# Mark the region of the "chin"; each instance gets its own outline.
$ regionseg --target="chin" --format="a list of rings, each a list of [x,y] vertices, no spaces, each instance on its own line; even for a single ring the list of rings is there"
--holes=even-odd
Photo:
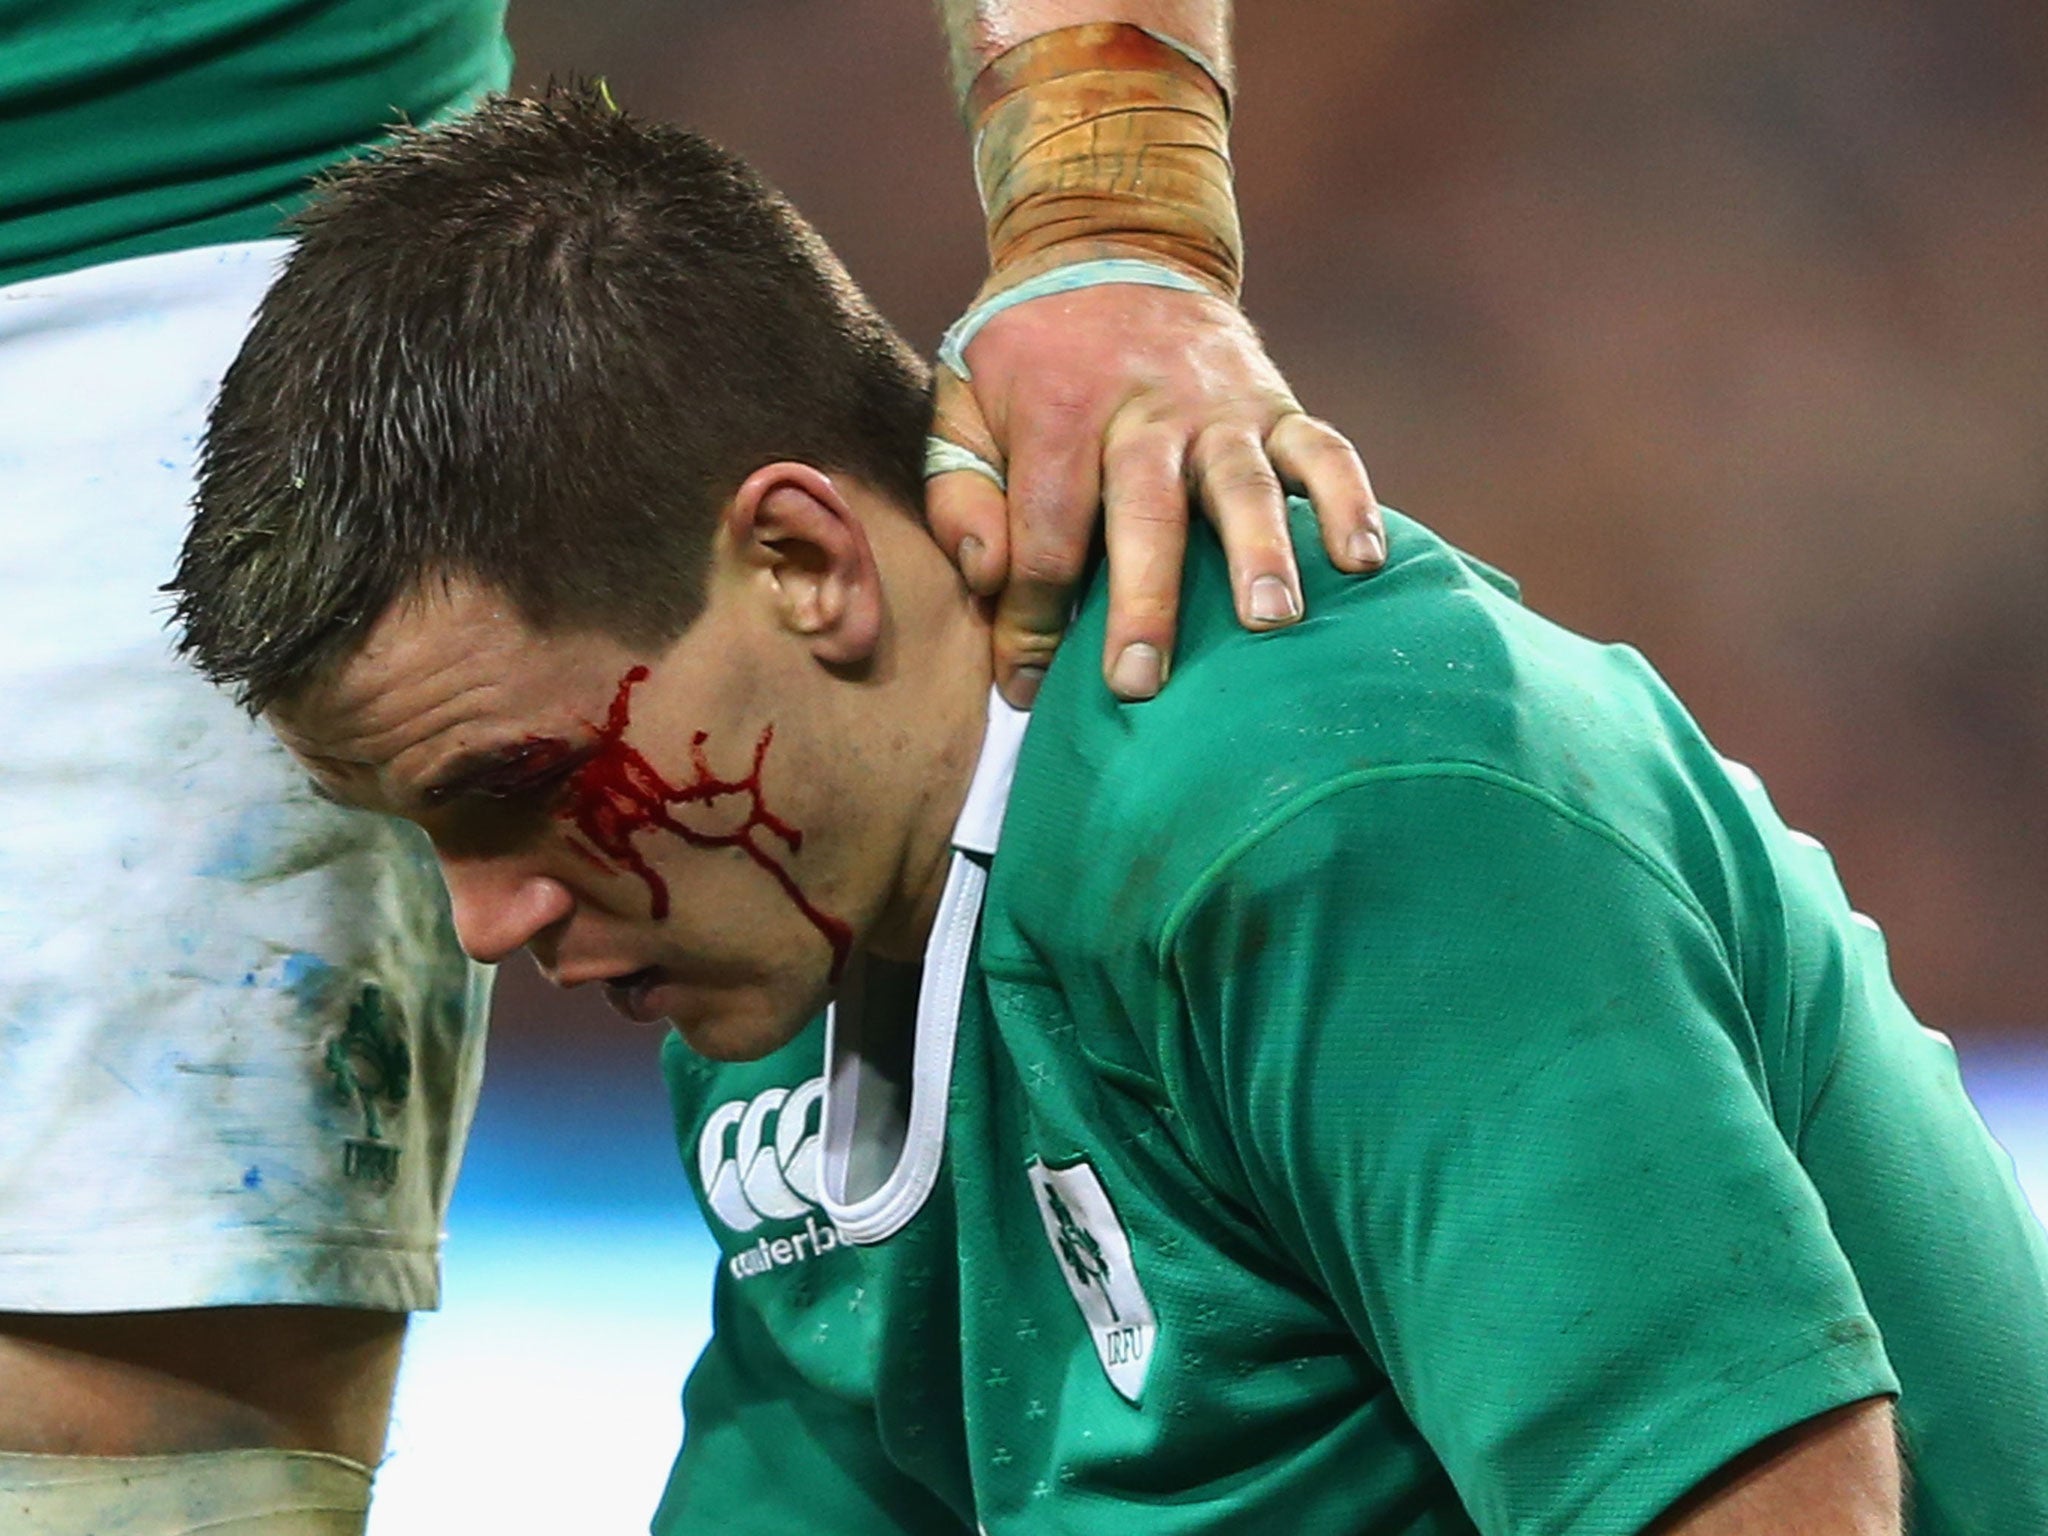
[[[727,1029],[700,1019],[671,1019],[671,1023],[694,1053],[709,1060],[724,1062],[741,1062],[757,1060],[771,1053],[777,1045],[763,1042],[752,1032]]]
[[[759,1060],[774,1053],[794,1037],[794,1032],[765,1035],[758,1028],[732,1027],[697,1019],[693,1020],[670,1020],[686,1044],[696,1054],[709,1060],[733,1063]]]
[[[758,1013],[710,1010],[697,1010],[681,1016],[672,1015],[669,1020],[691,1050],[706,1059],[723,1062],[744,1062],[762,1059],[783,1048],[798,1036],[823,1007],[822,999],[815,1007],[795,1010],[793,1019]]]

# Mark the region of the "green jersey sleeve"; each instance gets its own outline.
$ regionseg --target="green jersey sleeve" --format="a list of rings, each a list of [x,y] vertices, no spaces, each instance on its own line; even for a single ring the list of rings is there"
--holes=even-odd
[[[2048,1238],[2030,1210],[2010,1157],[1994,1141],[1964,1091],[1954,1048],[1945,1037],[1921,1027],[1893,986],[1877,924],[1853,914],[1826,852],[1810,839],[1796,840],[1783,864],[1787,926],[1822,936],[1803,947],[1786,975],[1792,1009],[1841,1020],[1839,1039],[1797,1131],[1800,1158],[1827,1206],[1832,1229],[1853,1264],[1902,1386],[1896,1417],[1910,1485],[1908,1529],[1918,1535],[2048,1531]]]
[[[1489,1536],[1621,1536],[1638,1531],[1703,1477],[1770,1435],[1838,1405],[1897,1390],[1877,1332],[1815,1190],[1777,1127],[1761,1054],[1730,959],[1698,905],[1668,872],[1605,825],[1492,769],[1439,766],[1361,772],[1315,791],[1223,858],[1167,922],[1165,960],[1177,970],[1187,1018],[1186,1089],[1209,1100],[1191,1120],[1221,1127],[1226,1158],[1284,1246],[1340,1310],[1447,1471],[1477,1526]]]

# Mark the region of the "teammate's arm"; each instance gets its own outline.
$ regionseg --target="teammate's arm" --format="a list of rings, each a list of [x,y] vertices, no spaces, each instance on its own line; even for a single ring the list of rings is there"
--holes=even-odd
[[[1223,0],[938,0],[949,43],[952,78],[956,96],[964,100],[975,78],[991,59],[1033,37],[1065,27],[1096,22],[1126,22],[1176,39],[1216,65],[1225,88],[1235,85],[1230,43],[1230,6]]]
[[[1900,1469],[1892,1411],[1886,1399],[1868,1399],[1796,1426],[1725,1467],[1653,1526],[1648,1536],[1899,1536],[1902,1530]]]
[[[970,377],[941,366],[938,434],[1007,472],[1007,491],[971,470],[935,468],[929,499],[932,526],[978,592],[1001,592],[996,619],[997,679],[1013,702],[1027,703],[1064,627],[1098,514],[1105,507],[1111,602],[1102,667],[1116,693],[1146,698],[1162,687],[1171,660],[1191,486],[1227,548],[1240,621],[1274,629],[1300,617],[1304,603],[1283,513],[1282,483],[1312,496],[1329,558],[1346,571],[1370,571],[1384,558],[1384,531],[1362,463],[1342,434],[1303,413],[1236,304],[1241,258],[1226,139],[1232,66],[1224,0],[939,0],[989,221],[991,273],[968,316],[988,315],[957,353]],[[995,313],[986,301],[1049,275],[1106,277],[1105,262],[1139,263],[1182,284],[1159,287],[1141,277],[1040,295]]]

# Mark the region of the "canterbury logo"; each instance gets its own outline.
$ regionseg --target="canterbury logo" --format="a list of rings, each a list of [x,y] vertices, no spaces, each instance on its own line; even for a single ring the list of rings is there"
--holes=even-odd
[[[714,1110],[702,1126],[698,1148],[698,1170],[708,1206],[732,1231],[749,1232],[766,1220],[791,1220],[806,1216],[820,1205],[819,1166],[824,1079],[821,1074],[791,1089],[775,1086],[748,1100],[731,1100]]]

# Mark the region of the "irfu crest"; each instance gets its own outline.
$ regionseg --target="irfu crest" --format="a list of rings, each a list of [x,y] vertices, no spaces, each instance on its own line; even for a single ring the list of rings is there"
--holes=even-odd
[[[334,1080],[338,1098],[359,1104],[365,1120],[364,1136],[348,1138],[344,1144],[344,1174],[349,1178],[389,1186],[396,1178],[400,1148],[383,1140],[380,1101],[394,1110],[403,1105],[410,1093],[411,1063],[408,1044],[386,1019],[384,996],[379,987],[367,983],[350,1009],[345,1029],[328,1042],[324,1064]]]
[[[1087,1230],[1075,1221],[1070,1209],[1054,1185],[1048,1182],[1043,1189],[1046,1206],[1056,1225],[1054,1236],[1055,1248],[1070,1277],[1070,1285],[1100,1287],[1112,1320],[1122,1322],[1106,1283],[1111,1273],[1099,1243]]]
[[[1154,1351],[1158,1329],[1155,1315],[1133,1266],[1130,1239],[1093,1165],[1085,1160],[1057,1168],[1034,1159],[1026,1167],[1046,1235],[1068,1287],[1087,1325],[1111,1387],[1130,1404],[1139,1403]]]

